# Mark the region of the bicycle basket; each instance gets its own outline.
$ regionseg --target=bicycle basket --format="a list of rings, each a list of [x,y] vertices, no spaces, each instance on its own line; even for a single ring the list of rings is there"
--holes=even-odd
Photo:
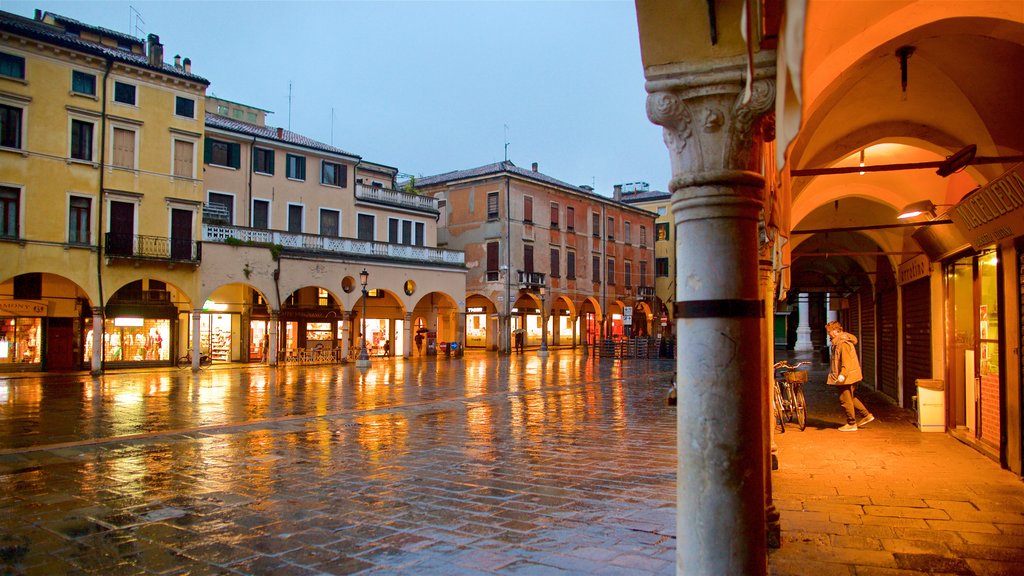
[[[791,383],[800,383],[802,384],[808,382],[808,372],[804,371],[789,371],[784,373],[785,378],[786,382]]]

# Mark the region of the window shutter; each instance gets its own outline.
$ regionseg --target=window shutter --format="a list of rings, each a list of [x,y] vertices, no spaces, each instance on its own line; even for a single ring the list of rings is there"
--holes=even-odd
[[[338,164],[339,172],[339,181],[338,185],[341,187],[347,187],[347,165],[343,164]]]
[[[487,271],[499,271],[499,243],[487,243]]]
[[[213,141],[207,137],[204,141],[204,164],[212,164],[212,153]]]
[[[268,173],[272,175],[274,174],[275,166],[275,156],[273,150],[268,150],[267,153]]]
[[[240,145],[236,143],[231,143],[228,145],[229,153],[229,166],[235,168],[240,168]]]

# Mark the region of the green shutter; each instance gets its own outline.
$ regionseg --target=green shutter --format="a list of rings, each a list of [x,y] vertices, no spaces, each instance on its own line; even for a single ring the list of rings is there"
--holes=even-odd
[[[207,137],[204,141],[204,164],[212,164],[212,153],[213,141]]]
[[[298,178],[304,181],[306,178],[306,161],[305,157],[299,157],[299,161],[297,165]]]
[[[273,150],[268,150],[268,169],[269,167],[268,173],[272,175],[275,173],[275,156]]]
[[[236,143],[229,143],[229,166],[235,168],[240,168],[240,145]]]
[[[338,164],[339,172],[339,185],[342,187],[347,187],[347,165],[343,164]]]

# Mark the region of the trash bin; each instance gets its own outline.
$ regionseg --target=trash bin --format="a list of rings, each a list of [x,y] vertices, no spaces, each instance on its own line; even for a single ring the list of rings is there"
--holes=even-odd
[[[917,395],[918,428],[922,432],[945,432],[944,381],[939,379],[916,379]]]

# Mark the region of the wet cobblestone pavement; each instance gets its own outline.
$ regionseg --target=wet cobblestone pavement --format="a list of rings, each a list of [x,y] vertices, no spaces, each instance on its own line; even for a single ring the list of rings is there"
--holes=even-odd
[[[378,362],[363,375],[353,367],[259,368],[159,371],[86,376],[0,378],[0,570],[13,574],[658,574],[675,574],[675,412],[663,404],[674,373],[672,361],[604,362],[555,351],[549,359],[469,355],[461,360]]]

